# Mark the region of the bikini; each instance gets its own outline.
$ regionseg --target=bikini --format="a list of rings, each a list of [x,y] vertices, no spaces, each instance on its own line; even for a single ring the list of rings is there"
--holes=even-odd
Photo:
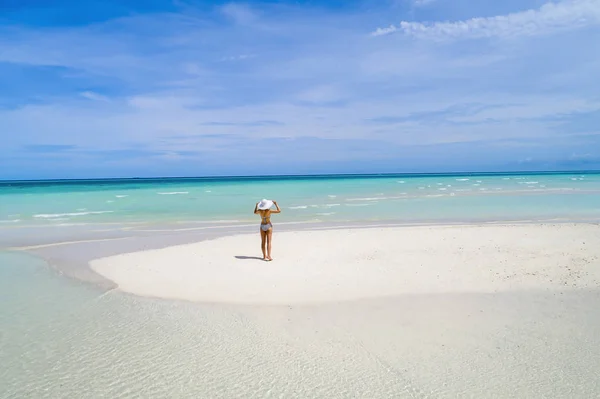
[[[267,231],[271,228],[272,228],[272,224],[270,222],[266,223],[267,217],[263,216],[261,216],[262,220],[263,223],[261,223],[260,228],[261,230],[266,232]]]

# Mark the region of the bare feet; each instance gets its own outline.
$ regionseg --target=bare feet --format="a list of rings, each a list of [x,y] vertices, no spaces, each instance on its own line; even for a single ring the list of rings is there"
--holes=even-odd
[[[269,261],[272,261],[273,260],[272,257],[268,256],[270,257],[267,257],[268,262]]]

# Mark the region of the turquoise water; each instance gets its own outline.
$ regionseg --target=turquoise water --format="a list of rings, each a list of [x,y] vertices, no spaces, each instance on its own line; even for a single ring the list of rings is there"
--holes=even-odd
[[[594,218],[600,216],[600,173],[583,173],[539,174],[436,175],[335,176],[264,178],[151,179],[25,182],[0,182],[0,228],[11,228],[27,226],[65,226],[108,223],[139,224],[193,222],[254,221],[253,204],[263,198],[276,199],[284,211],[278,219],[282,222],[317,220],[325,221],[398,220],[403,221],[536,219],[545,218]]]

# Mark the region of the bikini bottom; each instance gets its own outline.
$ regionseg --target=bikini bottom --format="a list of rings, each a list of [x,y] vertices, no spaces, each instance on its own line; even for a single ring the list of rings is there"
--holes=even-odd
[[[261,224],[260,227],[261,230],[266,232],[267,231],[272,228],[272,224],[270,223],[266,223],[268,224]]]

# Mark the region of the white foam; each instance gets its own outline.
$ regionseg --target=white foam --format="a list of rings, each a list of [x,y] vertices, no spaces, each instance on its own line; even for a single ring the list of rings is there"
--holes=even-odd
[[[12,220],[1,220],[0,223],[17,223],[21,221],[20,219],[16,219]]]
[[[456,181],[467,181],[471,180],[467,178],[464,178],[460,179],[456,179]]]
[[[113,200],[110,200],[106,201],[106,203],[114,203],[114,201]]]
[[[163,195],[178,195],[189,194],[189,192],[185,191],[187,192],[160,192],[156,194]]]
[[[340,206],[340,204],[327,204],[324,206],[329,207],[333,207]]]
[[[480,186],[480,184],[473,184],[473,186]]]
[[[49,218],[54,219],[63,217],[68,216],[82,216],[94,214],[98,214],[113,213],[113,211],[92,211],[88,212],[76,212],[72,213],[50,214],[37,214],[32,216],[35,218]]]
[[[529,184],[527,185],[535,184],[539,184],[539,182],[535,181],[530,181],[528,182],[519,182],[519,184]]]
[[[345,201],[375,201],[389,199],[385,197],[368,197],[366,198],[354,198],[348,199]]]
[[[404,181],[397,181],[397,183],[403,184],[406,182]]]
[[[288,209],[305,209],[309,206],[303,205],[302,206],[298,206],[288,207]]]
[[[207,193],[211,193],[213,191],[209,190],[204,191]]]
[[[504,180],[510,180],[510,178],[509,177],[505,177],[505,178],[502,179]]]
[[[346,206],[359,207],[365,206],[369,206],[375,203],[378,203],[376,202],[371,202],[373,203],[369,203],[359,204],[361,203],[355,204],[345,204]]]
[[[336,214],[334,213],[336,212],[332,212],[328,213],[317,213],[317,215],[322,216],[328,216]]]
[[[129,196],[127,195],[117,195],[114,197],[119,198],[124,198]]]
[[[329,198],[335,198],[338,196],[334,195],[328,195]]]
[[[437,190],[442,191],[444,191],[448,189],[446,188],[440,188]]]

